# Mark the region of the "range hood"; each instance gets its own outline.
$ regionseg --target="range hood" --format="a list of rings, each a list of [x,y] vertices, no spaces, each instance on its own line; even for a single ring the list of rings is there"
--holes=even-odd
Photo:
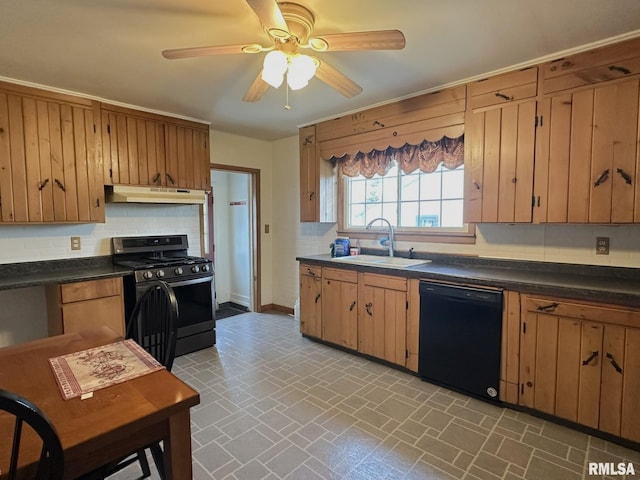
[[[204,204],[206,199],[206,193],[202,190],[178,189],[174,188],[156,187],[146,187],[115,185],[106,187],[105,196],[106,201],[112,203],[148,203],[171,204]]]

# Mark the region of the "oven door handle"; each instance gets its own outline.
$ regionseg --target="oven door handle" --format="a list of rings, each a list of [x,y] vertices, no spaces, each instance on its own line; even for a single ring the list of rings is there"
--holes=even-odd
[[[212,282],[213,278],[213,276],[208,276],[206,277],[198,278],[181,281],[175,282],[167,282],[172,288],[186,286],[196,284],[210,282]]]

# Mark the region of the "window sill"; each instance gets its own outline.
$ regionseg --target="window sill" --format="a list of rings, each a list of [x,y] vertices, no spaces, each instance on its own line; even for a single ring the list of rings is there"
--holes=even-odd
[[[464,244],[476,244],[475,225],[470,224],[467,232],[420,232],[394,231],[394,239],[398,241],[437,243]],[[362,229],[339,229],[336,233],[340,236],[345,236],[354,239],[365,239],[374,240],[387,230],[383,228],[369,231]]]

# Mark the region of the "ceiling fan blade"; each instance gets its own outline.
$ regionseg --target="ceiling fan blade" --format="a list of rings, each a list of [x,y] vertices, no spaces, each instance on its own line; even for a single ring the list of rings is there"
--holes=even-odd
[[[342,51],[365,50],[396,50],[405,48],[405,38],[403,33],[398,30],[382,30],[380,31],[374,31],[341,33],[316,36],[309,39],[309,46],[313,49],[319,51]]]
[[[316,77],[328,85],[336,90],[344,96],[348,98],[355,96],[362,92],[362,87],[357,84],[340,72],[323,61],[320,61],[315,74]]]
[[[204,56],[221,55],[247,53],[257,53],[264,50],[264,47],[257,44],[252,44],[248,45],[227,45],[215,46],[193,47],[176,49],[162,50],[162,56],[168,59],[174,59],[195,57]]]
[[[267,30],[271,34],[280,38],[289,38],[289,29],[276,0],[245,0],[254,11],[260,20],[262,24]]]
[[[260,100],[269,87],[269,84],[262,80],[262,70],[260,72],[247,91],[244,96],[242,100],[245,102],[255,102]]]

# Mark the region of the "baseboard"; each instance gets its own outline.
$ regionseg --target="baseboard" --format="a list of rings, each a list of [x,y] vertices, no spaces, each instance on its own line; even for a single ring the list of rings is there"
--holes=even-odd
[[[248,312],[249,308],[246,306],[230,301],[228,302],[224,302],[220,304],[219,303],[218,309],[228,308],[232,308],[238,310],[243,310]]]
[[[295,311],[291,308],[275,304],[266,304],[268,305],[264,305],[260,306],[259,312],[264,313],[262,312],[274,311],[287,314],[293,315]]]

